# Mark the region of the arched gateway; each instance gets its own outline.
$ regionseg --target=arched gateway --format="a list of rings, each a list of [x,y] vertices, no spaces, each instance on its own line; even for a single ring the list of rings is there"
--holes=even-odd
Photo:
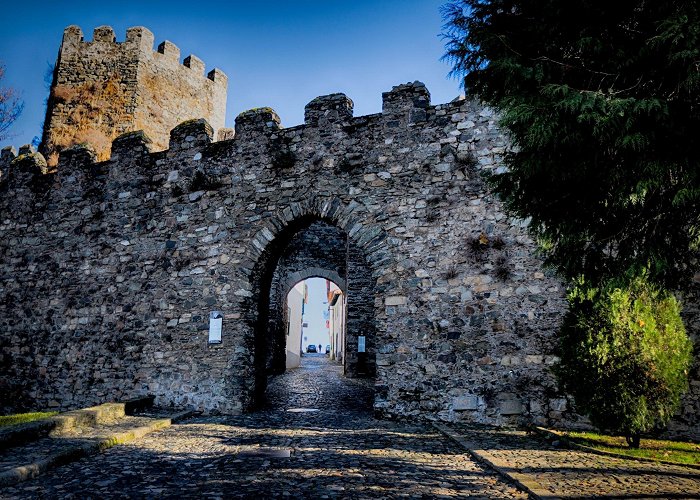
[[[98,133],[120,133],[146,121],[154,143],[141,131],[121,133],[107,149],[81,145],[61,149],[77,100],[49,99],[46,159],[28,147],[2,150],[0,166],[0,411],[36,407],[70,408],[153,393],[157,403],[232,414],[253,408],[268,375],[281,370],[281,303],[295,280],[316,275],[330,277],[348,292],[348,348],[345,371],[350,376],[375,373],[375,412],[391,416],[493,423],[526,422],[555,425],[579,421],[565,395],[559,391],[549,368],[556,360],[556,331],[565,306],[562,284],[543,270],[522,222],[508,218],[483,181],[483,175],[499,170],[507,144],[491,111],[465,99],[432,106],[427,88],[419,82],[400,85],[382,95],[382,113],[353,117],[353,102],[342,93],[319,97],[305,106],[305,124],[285,129],[271,108],[252,109],[236,117],[235,131],[224,129],[217,135],[205,119],[188,119],[167,133],[172,121],[205,116],[216,128],[223,126],[225,76],[215,69],[204,79],[202,62],[190,56],[180,65],[177,48],[166,42],[153,52],[153,36],[144,28],[130,28],[125,41],[117,43],[110,27],[97,28],[93,41],[85,42],[78,27],[66,29],[51,96],[81,96],[88,79],[96,90],[114,82],[108,68],[121,67],[125,98],[133,99],[133,116],[111,122],[100,117]],[[699,429],[700,385],[693,383],[674,426],[679,429]],[[220,343],[209,343],[210,314],[223,317]],[[351,342],[362,332],[367,340],[367,358],[362,360]],[[156,108],[148,96],[159,93],[158,78],[166,80]],[[195,95],[203,97],[189,110],[186,102]]]
[[[386,330],[380,319],[383,310],[382,287],[377,285],[377,278],[386,272],[389,262],[375,259],[373,266],[368,259],[378,251],[385,251],[388,243],[384,231],[368,223],[367,228],[343,206],[338,199],[313,199],[297,206],[297,213],[291,221],[278,214],[272,215],[266,222],[265,235],[258,235],[257,242],[261,239],[269,241],[263,248],[254,243],[249,249],[252,258],[258,259],[250,276],[252,289],[256,291],[245,306],[255,316],[251,333],[254,349],[254,368],[256,380],[253,402],[259,400],[265,388],[268,375],[282,373],[285,368],[285,338],[286,328],[284,315],[287,294],[297,282],[312,277],[324,277],[335,282],[348,297],[348,312],[343,372],[348,377],[375,376],[376,347],[381,344],[381,332]],[[364,337],[364,348],[358,353],[358,336]],[[347,225],[352,219],[355,230],[351,238]]]

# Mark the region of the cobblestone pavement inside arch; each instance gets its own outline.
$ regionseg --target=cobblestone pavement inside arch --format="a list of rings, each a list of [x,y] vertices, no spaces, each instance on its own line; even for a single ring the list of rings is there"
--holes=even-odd
[[[36,479],[0,491],[0,496],[11,498],[131,498],[192,497],[215,498],[247,497],[270,498],[390,498],[394,497],[455,498],[523,498],[527,496],[475,462],[458,446],[428,426],[373,420],[371,410],[371,386],[366,381],[343,379],[339,367],[329,362],[325,355],[305,355],[303,366],[273,380],[268,390],[269,400],[265,409],[256,413],[234,417],[206,417],[192,419],[124,446],[117,446],[104,453],[54,470]],[[285,455],[285,449],[292,452],[288,458],[273,455]],[[293,411],[301,409],[318,409],[316,412]]]

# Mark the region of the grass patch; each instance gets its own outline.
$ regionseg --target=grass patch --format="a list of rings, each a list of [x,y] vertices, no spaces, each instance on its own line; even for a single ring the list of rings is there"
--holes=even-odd
[[[0,416],[0,427],[2,427],[25,423],[43,419],[48,418],[57,414],[57,411],[53,411],[49,412],[41,412],[25,413],[2,416]]]
[[[567,432],[565,435],[570,441],[603,451],[616,453],[628,456],[696,465],[700,465],[700,444],[685,442],[641,438],[640,449],[632,449],[627,446],[624,437],[609,436],[588,432]]]

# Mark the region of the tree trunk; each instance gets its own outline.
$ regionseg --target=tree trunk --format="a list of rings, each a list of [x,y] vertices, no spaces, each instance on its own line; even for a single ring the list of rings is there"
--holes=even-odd
[[[641,438],[639,433],[633,433],[635,434],[630,434],[625,436],[626,440],[627,443],[630,448],[638,449],[640,445],[640,440]]]

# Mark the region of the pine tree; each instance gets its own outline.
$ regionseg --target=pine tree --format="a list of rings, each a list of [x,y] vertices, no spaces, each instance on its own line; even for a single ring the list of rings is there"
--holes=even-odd
[[[628,271],[648,268],[649,280],[669,289],[683,288],[697,269],[700,244],[700,149],[697,145],[700,127],[700,2],[689,0],[654,2],[642,0],[538,0],[462,0],[449,3],[444,9],[447,57],[453,64],[453,74],[463,78],[467,93],[499,111],[501,127],[510,135],[514,148],[504,159],[509,171],[492,177],[493,187],[513,215],[531,219],[530,229],[541,245],[547,260],[567,277],[583,276],[599,282]]]

